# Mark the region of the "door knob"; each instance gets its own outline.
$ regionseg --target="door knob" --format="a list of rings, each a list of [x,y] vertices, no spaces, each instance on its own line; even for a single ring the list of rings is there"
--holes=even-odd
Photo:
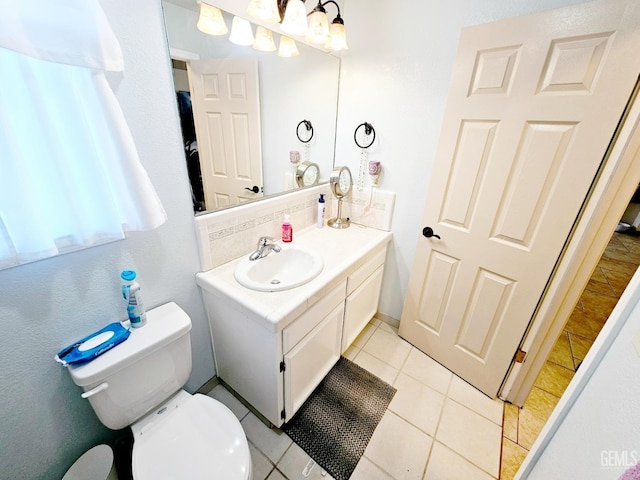
[[[435,234],[432,228],[430,227],[424,227],[422,231],[423,236],[424,236],[427,238],[434,237],[440,239],[442,238],[439,235]]]
[[[254,186],[250,188],[251,187],[245,187],[245,189],[253,192],[254,193],[259,193],[260,189],[257,185],[254,185]]]

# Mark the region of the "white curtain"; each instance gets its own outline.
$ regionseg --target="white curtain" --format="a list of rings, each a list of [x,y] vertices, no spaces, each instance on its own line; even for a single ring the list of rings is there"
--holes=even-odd
[[[166,221],[166,214],[140,161],[130,132],[116,98],[105,78],[105,71],[122,71],[123,61],[120,46],[96,0],[0,0],[0,269],[122,238],[126,231],[154,229]]]

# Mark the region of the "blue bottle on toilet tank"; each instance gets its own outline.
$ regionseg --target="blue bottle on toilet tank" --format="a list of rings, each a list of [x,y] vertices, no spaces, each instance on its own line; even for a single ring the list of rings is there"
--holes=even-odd
[[[144,326],[146,322],[146,314],[140,290],[140,286],[136,280],[136,272],[132,270],[126,270],[121,273],[121,278],[124,283],[122,287],[122,294],[127,303],[127,312],[132,328],[138,328]]]

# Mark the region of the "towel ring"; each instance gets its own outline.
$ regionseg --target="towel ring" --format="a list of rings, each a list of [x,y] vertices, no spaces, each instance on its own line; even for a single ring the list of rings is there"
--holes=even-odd
[[[309,143],[313,137],[314,132],[313,131],[313,127],[310,121],[304,120],[297,125],[296,130],[296,134],[299,141],[303,143]],[[302,136],[300,127],[303,125],[305,126],[305,130],[302,130]],[[307,138],[305,139],[302,138]]]
[[[362,149],[366,149],[370,147],[374,143],[376,135],[375,130],[372,125],[367,122],[364,122],[357,127],[354,133],[354,140],[357,146]],[[364,127],[366,137],[373,135],[372,139],[369,143],[365,145],[361,145],[358,141],[357,137],[358,131],[362,127]]]

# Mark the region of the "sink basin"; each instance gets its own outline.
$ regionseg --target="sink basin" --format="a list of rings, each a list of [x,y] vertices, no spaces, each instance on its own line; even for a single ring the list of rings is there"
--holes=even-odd
[[[314,279],[323,270],[323,261],[321,255],[312,250],[296,246],[281,245],[282,250],[278,252],[272,252],[266,257],[252,261],[246,256],[238,262],[234,274],[235,279],[242,285],[247,288],[258,291],[271,292],[286,290],[300,286]]]

